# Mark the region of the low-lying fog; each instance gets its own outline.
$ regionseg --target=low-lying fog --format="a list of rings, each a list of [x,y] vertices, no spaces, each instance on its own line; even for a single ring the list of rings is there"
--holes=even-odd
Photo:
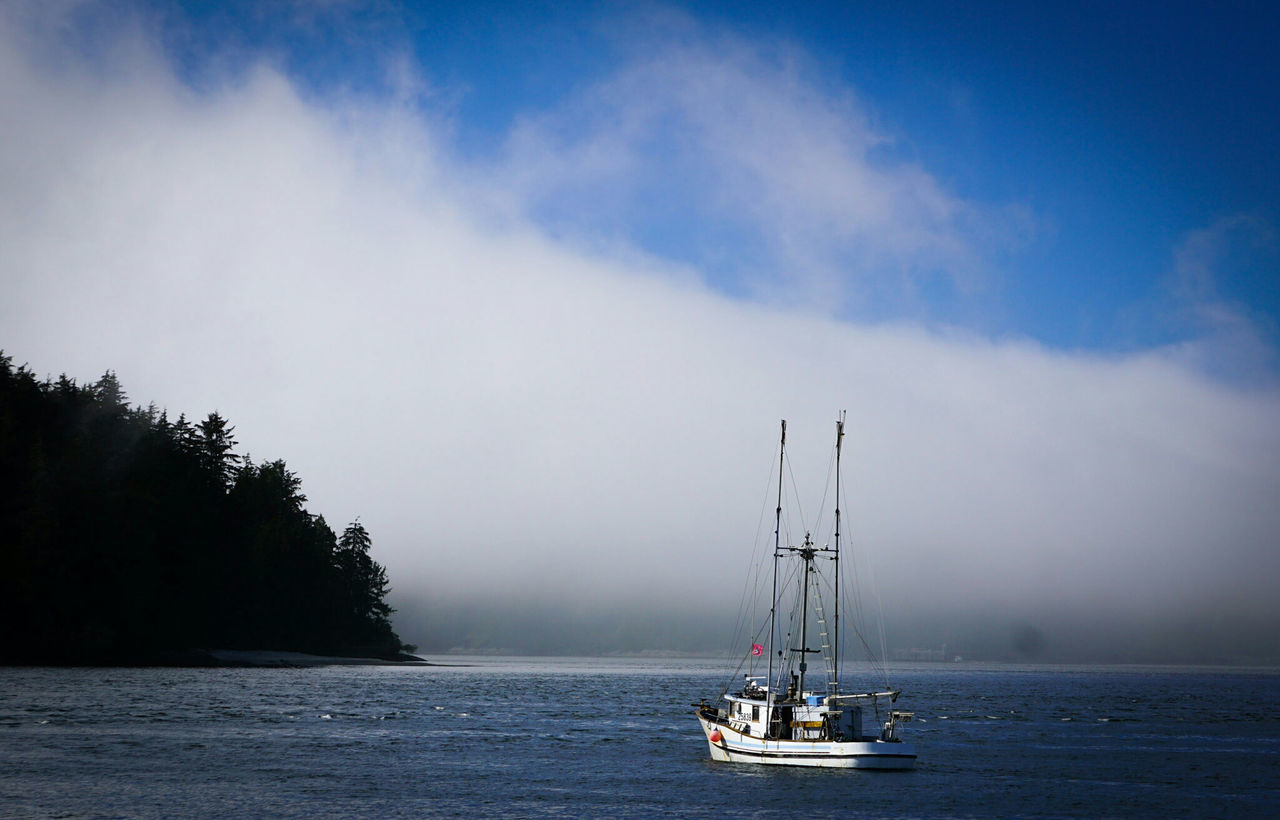
[[[771,530],[769,485],[779,419],[787,418],[797,492],[816,532],[837,411],[848,409],[846,538],[884,607],[889,648],[938,648],[973,657],[1280,661],[1280,395],[1231,375],[1232,337],[1107,354],[1049,349],[1025,338],[988,336],[925,323],[850,321],[800,301],[728,296],[695,270],[618,245],[556,238],[520,214],[520,189],[503,190],[447,148],[448,129],[400,100],[303,93],[269,64],[196,92],[184,85],[157,46],[140,33],[80,58],[53,34],[0,13],[0,276],[0,345],[19,363],[88,381],[113,368],[133,399],[197,417],[217,409],[235,425],[241,452],[284,460],[302,477],[309,507],[338,527],[360,515],[391,578],[399,633],[432,653],[457,648],[560,652],[727,649],[758,533]],[[915,167],[864,175],[887,195],[921,175]],[[803,128],[800,110],[767,119]]]

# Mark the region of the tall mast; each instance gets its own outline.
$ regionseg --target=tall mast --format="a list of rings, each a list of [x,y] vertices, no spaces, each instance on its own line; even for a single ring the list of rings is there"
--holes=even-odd
[[[807,654],[816,651],[807,648],[808,596],[810,579],[815,551],[809,533],[806,532],[804,544],[799,551],[804,563],[804,572],[802,593],[801,614],[800,647],[791,651],[800,653],[798,686],[796,696],[801,699],[805,693],[804,685],[807,668]]]
[[[781,434],[779,455],[778,491],[776,512],[775,531],[775,545],[773,561],[772,595],[771,599],[769,653],[769,675],[767,679],[770,689],[769,699],[772,704],[773,695],[771,690],[774,682],[772,674],[775,651],[775,636],[777,629],[777,588],[778,564],[780,545],[780,531],[783,471],[786,434],[786,422],[784,418],[781,422]]]
[[[844,433],[845,411],[842,410],[837,421],[836,450],[836,485],[834,542],[835,546],[834,615],[834,662],[836,690],[833,694],[838,694],[841,674],[840,659],[841,644],[840,631],[840,579],[841,575],[840,556],[840,519],[841,447]]]

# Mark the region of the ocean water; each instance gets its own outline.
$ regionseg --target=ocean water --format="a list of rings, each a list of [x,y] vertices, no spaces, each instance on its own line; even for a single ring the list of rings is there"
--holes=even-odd
[[[891,667],[890,680],[905,692],[897,705],[917,715],[903,730],[920,754],[916,771],[900,773],[776,768],[711,762],[689,704],[718,693],[728,673],[715,661],[452,658],[453,667],[335,667],[300,669],[0,669],[0,817],[709,817],[1259,817],[1280,815],[1280,671],[1143,668],[926,665]]]

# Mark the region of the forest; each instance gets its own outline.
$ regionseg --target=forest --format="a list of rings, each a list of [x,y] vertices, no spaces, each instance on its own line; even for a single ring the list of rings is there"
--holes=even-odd
[[[281,460],[256,463],[235,453],[234,427],[216,411],[194,424],[181,414],[175,421],[153,405],[133,408],[113,371],[87,386],[65,376],[41,380],[0,351],[0,619],[5,637],[0,643],[0,663],[162,663],[197,649],[265,649],[392,659],[407,650],[391,627],[386,570],[370,557],[371,536],[357,519],[338,534],[324,520],[306,509],[300,478]]]

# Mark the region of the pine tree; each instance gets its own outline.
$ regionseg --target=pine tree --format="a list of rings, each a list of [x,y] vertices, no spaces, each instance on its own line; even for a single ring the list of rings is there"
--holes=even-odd
[[[147,662],[167,651],[193,647],[276,648],[328,653],[352,651],[389,657],[402,648],[389,622],[386,571],[370,557],[370,535],[357,520],[339,539],[320,517],[307,512],[300,478],[279,461],[258,464],[234,454],[234,429],[216,411],[194,428],[182,415],[173,423],[153,407],[129,411],[126,394],[112,370],[88,388],[65,375],[41,382],[0,351],[0,487],[0,622],[9,638],[0,644],[0,662]]]
[[[224,488],[229,487],[236,473],[236,467],[241,458],[232,451],[236,443],[232,434],[235,428],[231,425],[215,411],[197,426],[196,447],[202,466],[217,485]]]
[[[108,410],[128,410],[128,398],[121,385],[114,371],[108,370],[103,375],[92,387],[94,397]]]
[[[352,619],[352,630],[358,642],[369,646],[381,644],[395,650],[399,649],[398,640],[391,631],[389,617],[393,610],[384,599],[390,589],[385,569],[370,557],[371,539],[365,527],[356,519],[344,530],[335,553],[335,563],[340,573],[340,582],[347,608],[346,614]]]

